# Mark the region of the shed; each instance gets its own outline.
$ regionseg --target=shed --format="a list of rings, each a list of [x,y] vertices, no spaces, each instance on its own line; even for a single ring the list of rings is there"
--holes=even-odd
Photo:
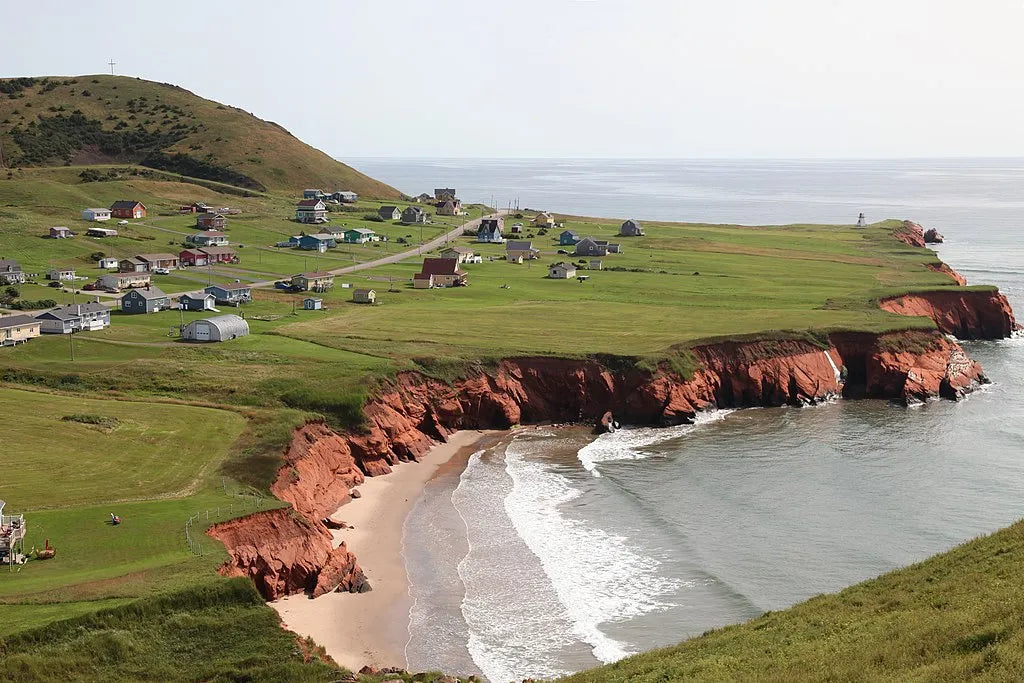
[[[306,310],[322,310],[323,300],[319,298],[314,298],[308,297],[303,300],[303,308]]]
[[[70,238],[74,235],[67,226],[55,226],[49,228],[49,237],[55,239]]]
[[[354,289],[352,300],[357,303],[365,303],[374,304],[376,299],[376,292],[372,289]]]
[[[548,271],[548,277],[552,279],[569,279],[575,277],[577,272],[576,266],[570,263],[562,262],[550,265]]]
[[[104,208],[86,208],[81,213],[82,219],[89,221],[103,221],[110,220],[111,216],[111,210]]]
[[[196,320],[186,325],[182,330],[182,338],[189,341],[206,342],[220,342],[235,339],[249,334],[249,327],[247,322],[239,316],[232,314],[228,314],[209,318]]]

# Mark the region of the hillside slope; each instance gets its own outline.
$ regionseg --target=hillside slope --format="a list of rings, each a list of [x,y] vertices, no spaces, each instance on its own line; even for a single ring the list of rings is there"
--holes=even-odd
[[[1024,521],[921,562],[829,595],[818,596],[786,610],[768,613],[747,623],[715,630],[675,646],[649,652],[565,678],[570,683],[648,682],[678,680],[721,681],[890,681],[1021,680],[1024,675],[1024,621],[1024,594],[1020,589],[1020,567],[1024,557]]]
[[[122,76],[91,76],[0,79],[0,142],[5,167],[132,162],[258,190],[286,190],[290,192],[307,187],[354,191],[366,197],[399,198],[402,193],[341,163],[294,137],[280,125],[257,118],[243,110],[202,98],[178,86]]]

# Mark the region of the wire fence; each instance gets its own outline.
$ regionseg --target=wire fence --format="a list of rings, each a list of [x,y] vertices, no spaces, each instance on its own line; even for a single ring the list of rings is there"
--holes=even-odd
[[[222,487],[226,495],[235,499],[231,502],[225,505],[198,511],[187,519],[184,525],[184,534],[186,546],[194,556],[205,556],[204,540],[206,537],[204,532],[211,522],[226,521],[251,511],[263,509],[268,503],[267,498],[257,491],[250,489],[243,489],[222,479]]]

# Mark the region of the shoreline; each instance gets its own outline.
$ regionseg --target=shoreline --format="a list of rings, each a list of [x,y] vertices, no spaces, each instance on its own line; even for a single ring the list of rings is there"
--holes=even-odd
[[[452,461],[465,461],[480,442],[490,436],[506,434],[501,430],[467,430],[454,433],[447,442],[435,445],[418,463],[403,463],[388,474],[368,478],[358,487],[361,497],[346,502],[331,515],[332,519],[344,522],[354,528],[332,530],[335,548],[343,543],[353,554],[373,590],[358,594],[332,592],[315,599],[303,594],[290,595],[268,603],[280,615],[284,627],[302,636],[312,637],[340,665],[356,672],[366,664],[378,668],[391,666],[406,667],[405,648],[408,638],[409,611],[412,605],[403,549],[404,524],[427,482]]]

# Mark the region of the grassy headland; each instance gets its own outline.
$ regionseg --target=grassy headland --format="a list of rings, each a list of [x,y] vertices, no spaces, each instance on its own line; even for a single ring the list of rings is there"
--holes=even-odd
[[[23,454],[2,484],[9,512],[28,512],[29,546],[52,540],[58,556],[0,576],[0,671],[9,676],[45,678],[45,661],[61,659],[58,677],[116,680],[142,677],[133,660],[159,676],[182,650],[200,654],[182,667],[179,678],[241,677],[315,680],[334,671],[287,657],[293,643],[282,635],[271,613],[235,584],[215,577],[214,569],[227,556],[209,540],[199,555],[186,545],[184,521],[200,513],[199,532],[206,523],[249,512],[272,481],[293,426],[318,415],[341,427],[358,426],[365,397],[402,369],[453,377],[465,366],[510,356],[613,357],[644,364],[683,359],[687,348],[709,340],[800,337],[838,330],[882,331],[935,328],[929,319],[900,317],[877,308],[880,296],[952,287],[951,279],[928,268],[936,255],[892,240],[893,221],[867,227],[798,225],[754,227],[646,222],[647,237],[615,237],[620,220],[564,217],[565,228],[623,244],[623,253],[603,257],[602,270],[581,270],[587,281],[547,279],[548,264],[582,260],[558,251],[557,232],[531,229],[528,214],[521,219],[541,258],[524,264],[506,263],[501,245],[476,245],[468,235],[455,241],[482,254],[484,263],[467,265],[469,287],[418,291],[409,282],[422,256],[340,277],[319,311],[301,310],[302,296],[263,287],[243,309],[253,334],[221,345],[184,345],[174,334],[178,325],[204,315],[173,311],[135,316],[113,313],[110,329],[67,337],[45,336],[18,347],[0,349],[0,407]],[[33,80],[0,93],[0,143],[10,169],[0,171],[0,258],[16,258],[31,275],[65,264],[91,279],[100,274],[93,257],[180,250],[196,219],[176,209],[193,201],[242,209],[227,227],[240,264],[176,271],[153,279],[166,292],[194,291],[211,282],[272,280],[315,268],[335,269],[408,249],[459,226],[466,218],[438,218],[423,228],[367,218],[399,194],[295,140],[275,125],[171,86],[120,77]],[[367,196],[353,207],[333,207],[331,226],[372,228],[390,241],[340,246],[322,255],[274,246],[306,227],[292,221],[295,202],[305,186],[353,190]],[[150,216],[121,227],[115,239],[88,238],[79,211],[134,198],[146,203]],[[57,291],[35,276],[17,292],[22,300],[83,301],[83,295]],[[377,306],[356,305],[344,284],[378,289]],[[72,239],[42,239],[52,225],[66,225],[79,234]],[[232,605],[219,613],[197,606],[195,595]],[[168,638],[175,628],[188,634],[179,644]],[[110,511],[123,516],[123,525],[108,525]],[[204,630],[217,631],[216,639],[199,644]],[[206,649],[212,643],[225,645],[220,655]]]

